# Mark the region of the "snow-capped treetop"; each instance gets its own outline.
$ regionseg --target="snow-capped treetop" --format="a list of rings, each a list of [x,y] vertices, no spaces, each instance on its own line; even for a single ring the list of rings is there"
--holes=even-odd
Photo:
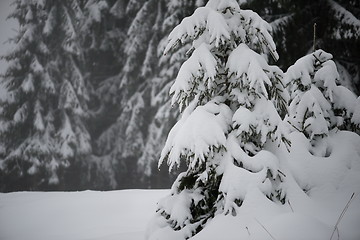
[[[173,94],[172,103],[179,103],[181,111],[197,95],[199,95],[198,101],[208,101],[211,97],[219,93],[214,90],[224,83],[223,75],[227,73],[230,77],[234,73],[238,78],[244,73],[249,78],[249,82],[242,85],[248,85],[251,90],[257,94],[262,94],[268,98],[268,91],[264,84],[268,85],[270,90],[272,84],[269,78],[275,78],[275,74],[281,79],[281,71],[270,67],[260,55],[256,55],[251,49],[259,49],[266,53],[270,52],[276,61],[278,57],[274,43],[270,35],[271,27],[255,13],[249,10],[241,10],[236,1],[223,1],[211,1],[204,7],[197,8],[191,16],[185,18],[169,35],[169,41],[164,50],[165,54],[177,48],[179,44],[184,44],[192,40],[192,46],[188,52],[191,56],[182,66],[173,85],[170,90],[170,94]],[[240,57],[239,54],[248,54],[249,59]],[[250,64],[248,72],[242,72]],[[245,50],[249,47],[249,51]]]
[[[297,81],[301,81],[298,83],[302,85],[305,87],[309,87],[312,83],[312,79],[314,74],[317,69],[317,68],[321,67],[321,64],[327,61],[332,59],[333,57],[331,54],[327,53],[322,50],[318,50],[313,53],[301,58],[295,62],[295,64],[289,67],[284,78],[285,84],[287,84],[291,81],[295,80]],[[291,93],[293,92],[292,90]]]
[[[171,49],[176,48],[178,44],[183,44],[190,40],[194,40],[198,38],[202,35],[207,35],[211,37],[205,40],[207,44],[218,47],[226,41],[231,39],[233,34],[235,37],[234,41],[240,41],[250,45],[260,45],[262,51],[266,52],[270,52],[276,61],[279,57],[276,51],[275,44],[270,35],[271,26],[255,13],[249,10],[241,10],[238,4],[235,0],[223,0],[219,1],[209,1],[206,6],[196,9],[192,16],[183,19],[181,23],[169,34],[169,42],[164,52],[168,53]],[[198,41],[194,41],[195,45]]]

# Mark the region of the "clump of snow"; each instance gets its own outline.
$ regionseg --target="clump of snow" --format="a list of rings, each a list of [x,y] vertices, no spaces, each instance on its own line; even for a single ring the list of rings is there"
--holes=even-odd
[[[243,201],[252,190],[256,189],[270,197],[272,193],[273,187],[272,183],[268,177],[269,171],[276,172],[278,170],[276,165],[278,159],[269,152],[261,152],[251,159],[244,153],[243,154],[246,166],[245,168],[238,167],[233,163],[233,159],[230,157],[223,159],[222,164],[224,164],[224,173],[219,190],[226,195],[223,211],[227,214],[237,215],[240,205],[238,201]],[[258,165],[257,167],[261,166],[257,171],[248,171],[246,167],[248,167],[252,170],[251,164]],[[275,165],[275,167],[268,167],[268,165]],[[240,147],[238,151],[242,151]]]
[[[170,90],[170,94],[173,94],[172,101],[172,105],[176,102],[182,103],[186,98],[197,93],[197,92],[191,90],[197,85],[202,85],[204,86],[199,88],[204,88],[208,90],[212,88],[213,82],[216,75],[217,62],[214,57],[210,52],[209,47],[204,43],[196,49],[188,60],[184,62],[180,69],[175,82],[172,86]],[[182,104],[180,107],[182,108]]]
[[[64,158],[72,157],[74,154],[74,149],[70,146],[76,141],[76,137],[71,125],[69,117],[65,114],[64,124],[63,125],[59,133],[60,153]]]
[[[241,106],[235,112],[232,119],[233,123],[234,133],[243,140],[239,142],[240,146],[249,152],[254,153],[258,152],[260,146],[264,146],[270,136],[272,141],[280,145],[287,131],[285,128],[284,124],[273,104],[270,100],[263,99],[259,99],[254,107],[253,111]],[[258,135],[259,146],[257,146],[252,142],[247,142],[246,139],[250,136],[254,136]]]
[[[102,0],[98,1],[91,0],[86,3],[85,8],[89,13],[88,23],[85,24],[90,24],[94,21],[95,22],[100,22],[101,20],[101,11],[105,10],[103,9],[108,9],[108,5],[106,1]]]
[[[266,97],[268,97],[267,91],[264,84],[272,85],[270,80],[268,76],[264,71],[270,71],[269,67],[264,58],[250,49],[246,44],[242,43],[230,54],[227,64],[229,71],[228,75],[234,74],[238,78],[242,77],[243,83],[244,86],[249,85],[250,89],[253,89],[255,92],[263,94]],[[246,75],[247,77],[243,77],[243,75]]]
[[[30,72],[26,77],[24,81],[22,82],[21,86],[22,90],[26,93],[35,91],[34,90],[34,83],[33,76]]]
[[[64,81],[61,87],[60,91],[59,108],[70,109],[76,114],[80,115],[84,114],[84,110],[82,108],[78,97],[73,86],[68,80],[64,80]]]
[[[25,103],[15,112],[13,119],[15,123],[22,122],[24,122],[28,116],[28,105],[29,104]]]
[[[34,123],[35,129],[40,130],[38,131],[42,131],[46,128],[45,127],[42,115],[41,113],[42,109],[41,105],[39,101],[36,101],[36,104],[34,109],[35,117]]]
[[[193,109],[195,102],[186,109],[181,119],[173,128],[170,132],[165,146],[161,154],[159,165],[161,165],[164,160],[167,160],[171,170],[175,166],[179,166],[181,157],[184,156],[193,156],[188,159],[190,167],[194,169],[202,164],[208,156],[214,152],[214,149],[224,147],[226,143],[226,137],[225,135],[231,123],[231,110],[224,104],[215,101],[211,101],[205,105]]]

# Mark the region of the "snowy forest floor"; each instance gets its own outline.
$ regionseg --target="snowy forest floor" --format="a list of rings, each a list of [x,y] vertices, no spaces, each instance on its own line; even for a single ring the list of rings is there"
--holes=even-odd
[[[94,191],[74,192],[30,192],[0,193],[0,240],[121,240],[140,240],[144,239],[147,226],[155,212],[157,201],[167,194],[169,190],[123,190],[119,191],[99,192]],[[337,192],[325,199],[315,199],[321,206],[315,214],[319,220],[328,222],[329,226],[325,227],[317,221],[307,221],[311,218],[304,217],[307,213],[297,213],[292,216],[288,214],[280,214],[275,216],[261,207],[262,213],[268,216],[262,216],[255,213],[256,219],[269,230],[276,232],[276,228],[282,226],[282,231],[292,231],[295,239],[308,239],[309,235],[315,237],[309,239],[330,239],[333,227],[350,197],[348,191]],[[242,231],[239,227],[243,219],[235,218],[229,215],[216,218],[210,223],[209,228],[203,230],[195,239],[240,239],[237,231]],[[360,222],[360,196],[356,195],[339,225],[340,233],[340,239],[360,239],[360,231],[358,227]],[[259,224],[257,230],[249,225],[250,233],[249,239],[272,239]],[[274,237],[278,240],[282,239],[281,234]],[[336,233],[332,239],[339,239]],[[324,235],[329,237],[316,238]],[[271,222],[278,222],[274,226]],[[267,224],[265,218],[269,220]]]
[[[97,192],[95,191],[73,192],[24,192],[0,194],[0,240],[7,240],[107,240],[137,240],[144,239],[144,235],[146,227],[151,217],[155,213],[156,207],[156,202],[161,198],[168,193],[168,190],[124,190],[120,191]]]

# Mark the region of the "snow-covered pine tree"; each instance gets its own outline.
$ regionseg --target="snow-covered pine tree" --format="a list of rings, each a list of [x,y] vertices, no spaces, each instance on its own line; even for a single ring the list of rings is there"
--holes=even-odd
[[[167,239],[171,238],[186,239],[196,234],[203,229],[208,221],[218,214],[229,214],[236,215],[243,202],[250,195],[276,202],[284,202],[286,193],[280,188],[283,177],[278,158],[266,149],[270,141],[279,145],[287,142],[281,118],[286,112],[288,95],[282,82],[283,75],[280,69],[267,63],[265,55],[270,53],[277,61],[278,57],[274,43],[270,35],[270,26],[255,13],[249,10],[241,10],[236,0],[210,0],[205,7],[198,8],[191,16],[186,18],[170,33],[168,45],[165,49],[165,54],[169,54],[180,45],[190,41],[191,47],[187,53],[189,57],[182,65],[175,81],[170,90],[173,104],[178,103],[182,113],[181,118],[171,130],[160,158],[159,167],[165,160],[171,170],[185,161],[188,169],[179,175],[172,187],[171,194],[160,201],[158,205],[157,215],[148,233],[148,239]],[[262,51],[258,53],[253,50]]]
[[[158,38],[155,44],[157,44],[157,51],[149,52],[154,56],[151,57],[157,64],[150,65],[151,73],[146,76],[152,76],[148,79],[149,83],[147,86],[148,90],[151,94],[149,104],[153,111],[148,115],[149,123],[146,127],[147,134],[144,143],[144,147],[141,156],[138,161],[138,171],[146,174],[144,180],[148,178],[150,186],[161,187],[169,186],[169,177],[165,170],[166,166],[164,166],[164,171],[157,172],[157,164],[162,148],[165,143],[167,135],[171,128],[176,122],[179,116],[179,109],[171,107],[171,100],[168,95],[172,82],[180,68],[181,64],[186,60],[186,53],[190,45],[185,45],[181,46],[170,54],[162,55],[167,43],[167,38],[172,29],[178,25],[183,18],[191,14],[196,7],[204,5],[200,1],[176,0],[163,2],[163,6],[166,6],[166,11],[163,11],[157,31]],[[171,177],[175,178],[176,171]]]
[[[287,70],[285,77],[285,81],[288,85],[290,93],[291,99],[287,120],[293,128],[293,131],[300,131],[315,145],[317,139],[327,136],[332,131],[337,130],[348,130],[360,133],[360,120],[359,116],[360,110],[360,98],[357,98],[355,94],[345,87],[336,85],[339,80],[339,75],[332,55],[322,50],[318,50],[301,58]]]
[[[109,2],[104,0],[93,0],[89,1],[86,1],[83,8],[83,19],[81,26],[82,45],[87,64],[86,68],[89,75],[89,80],[92,84],[94,88],[93,97],[97,101],[96,97],[100,98],[100,103],[103,98],[108,99],[108,95],[114,94],[109,90],[107,94],[102,91],[97,91],[100,85],[107,79],[117,74],[124,61],[124,48],[123,43],[126,36],[125,28],[127,21],[122,8],[124,7],[126,0],[118,0],[112,7]],[[99,110],[95,108],[100,104],[97,102],[92,104],[97,112]],[[102,119],[98,121],[102,123],[96,125],[106,125]],[[101,106],[101,112],[103,106]],[[95,116],[97,119],[99,116]]]
[[[351,181],[358,182],[353,176],[359,176],[360,157],[359,153],[360,139],[360,98],[347,88],[337,84],[340,77],[332,55],[322,50],[318,50],[301,58],[285,72],[284,80],[290,92],[290,101],[289,112],[285,119],[290,124],[290,131],[289,138],[292,144],[287,159],[289,169],[297,184],[309,197],[324,197],[328,191],[342,190],[351,186]],[[351,191],[359,191],[356,183]],[[295,202],[300,199],[289,199],[289,201]]]
[[[158,154],[168,130],[178,115],[177,109],[171,108],[168,103],[169,99],[165,94],[170,86],[169,81],[174,78],[167,73],[174,71],[177,72],[178,66],[184,59],[184,54],[182,53],[186,47],[177,50],[177,52],[165,57],[158,58],[154,53],[154,46],[157,44],[156,40],[143,49],[143,53],[134,58],[141,61],[143,56],[147,56],[146,59],[152,59],[150,64],[143,62],[141,70],[135,71],[135,74],[129,74],[132,80],[135,75],[152,84],[141,84],[142,95],[150,90],[144,90],[151,88],[151,102],[145,96],[145,104],[150,103],[152,105],[146,105],[144,109],[151,109],[146,115],[147,121],[135,125],[141,125],[143,141],[143,147],[139,148],[142,152],[138,162],[138,171],[143,172],[150,176],[155,176],[154,171],[154,160],[158,158]],[[323,13],[330,18],[334,16],[328,14],[328,10],[319,10],[309,11],[309,7],[304,7],[305,3],[301,3],[294,1],[281,2],[281,4],[277,1],[249,1],[249,5],[251,9],[257,2],[262,2],[259,8],[264,16],[276,30],[278,37],[274,39],[283,46],[286,45],[290,49],[299,49],[306,52],[312,47],[312,34],[313,24],[308,22],[302,23],[303,19],[317,19],[322,22],[318,24],[318,34],[317,41],[319,46],[326,45],[327,48],[331,48],[328,43],[333,41],[322,40],[330,35],[322,36],[323,32],[322,27],[326,25],[327,18],[323,17],[317,17],[316,14]],[[159,7],[151,13],[161,19],[162,27],[155,26],[153,29],[156,33],[158,40],[161,39],[157,52],[159,53],[165,41],[160,36],[164,36],[168,33],[167,29],[172,28],[185,13],[193,10],[195,6],[202,5],[204,1],[179,1],[166,1],[166,10],[159,14]],[[356,56],[356,51],[352,52],[346,51],[338,54],[335,62],[340,70],[340,82],[345,83],[355,89],[350,72],[356,75],[356,71],[353,67],[347,68],[352,64],[342,67],[345,59],[356,59],[356,57],[346,58],[344,54],[348,52],[352,56]],[[279,49],[283,56],[280,62],[280,66],[286,68],[292,61],[302,55],[299,51],[291,50],[287,50],[286,46]],[[310,37],[302,33],[293,33],[298,29],[292,26],[301,24],[305,25]],[[312,8],[317,9],[324,8],[321,4],[312,2]],[[338,39],[336,46],[343,45],[342,40]],[[353,40],[349,40],[346,46],[353,46]],[[142,35],[144,31],[135,31],[132,33]],[[116,128],[112,128],[107,135],[111,135]],[[303,40],[308,37],[310,40],[303,44]],[[287,33],[283,35],[282,30],[287,31]],[[164,9],[165,4],[163,4],[160,9]],[[151,37],[147,37],[147,41],[150,41]],[[340,22],[337,18],[334,22]],[[295,42],[300,44],[293,46]],[[119,134],[120,138],[125,135]],[[132,141],[129,138],[126,142]],[[345,3],[340,4],[345,7]],[[130,38],[135,38],[132,34]],[[147,75],[142,75],[145,71]]]
[[[169,82],[175,77],[182,61],[185,50],[179,50],[182,54],[171,56],[162,57],[162,51],[169,33],[180,21],[184,17],[192,12],[196,1],[152,1],[134,0],[129,2],[118,0],[111,9],[113,15],[118,6],[124,6],[118,9],[120,13],[125,11],[127,24],[124,30],[128,33],[124,43],[124,55],[127,56],[120,73],[103,81],[99,89],[99,95],[104,96],[104,106],[116,105],[116,110],[111,109],[112,113],[117,112],[114,120],[100,136],[97,141],[97,153],[100,162],[104,162],[113,169],[119,169],[113,173],[117,176],[113,186],[124,187],[125,180],[129,185],[141,182],[145,187],[154,186],[168,187],[168,175],[151,177],[154,170],[158,167],[156,162],[167,134],[178,116],[178,111],[167,104],[169,100],[168,93],[170,86]]]
[[[324,19],[323,22],[326,27],[326,31],[323,37],[320,39],[318,47],[332,52],[337,57],[333,59],[337,66],[340,77],[337,82],[349,89],[358,95],[360,94],[360,64],[359,60],[360,56],[360,1],[332,0],[327,0],[326,6],[329,8],[329,14],[324,16],[329,16],[330,20]]]
[[[111,124],[116,121],[121,108],[119,102],[121,95],[118,90],[117,74],[122,67],[126,59],[124,56],[124,40],[126,36],[126,28],[128,21],[124,11],[128,0],[111,1],[101,0],[88,0],[83,3],[83,18],[80,28],[81,44],[85,60],[86,77],[90,96],[89,107],[89,117],[87,120],[89,132],[91,136],[93,149],[91,157],[90,155],[85,164],[79,169],[82,181],[82,187],[102,190],[120,187],[117,183],[116,179],[125,174],[128,169],[116,164],[116,157],[108,155],[108,146],[97,144],[96,140],[103,132],[107,132]],[[110,142],[115,143],[115,134],[108,134],[114,137]],[[122,172],[117,170],[122,168]]]
[[[274,39],[277,44],[283,46],[278,51],[281,58],[277,64],[284,70],[288,68],[291,64],[301,57],[311,52],[313,48],[313,26],[316,22],[316,47],[333,53],[334,57],[333,61],[336,63],[340,77],[338,80],[344,86],[359,94],[360,90],[360,82],[358,73],[360,68],[359,62],[360,30],[360,1],[334,0],[304,1],[289,0],[285,1],[261,0],[252,0],[245,3],[244,7],[257,11],[272,26]]]
[[[1,190],[27,190],[65,188],[66,183],[64,179],[67,168],[74,163],[74,158],[79,160],[91,152],[90,137],[83,120],[86,115],[88,98],[85,80],[81,68],[82,54],[77,33],[81,15],[80,3],[76,0],[62,1],[39,0],[37,1],[15,1],[16,7],[11,16],[18,20],[20,27],[18,34],[14,39],[15,47],[5,58],[10,63],[3,80],[8,92],[8,97],[1,104],[1,141],[4,147],[2,152],[1,169]],[[78,182],[73,183],[73,187]]]
[[[116,106],[116,114],[110,116],[114,118],[100,135],[96,142],[97,148],[96,154],[98,155],[100,162],[104,162],[108,166],[113,169],[117,169],[114,173],[115,178],[112,182],[112,187],[128,187],[135,183],[139,178],[136,168],[137,160],[142,152],[146,131],[143,127],[147,114],[151,109],[144,106],[148,103],[149,95],[149,91],[145,89],[147,82],[141,74],[141,70],[145,56],[146,48],[152,43],[151,50],[154,50],[154,42],[149,40],[156,36],[154,29],[159,24],[155,22],[158,6],[162,3],[156,1],[130,0],[132,1],[118,2],[114,4],[123,4],[123,11],[127,15],[126,26],[122,29],[127,36],[123,43],[123,55],[125,56],[121,71],[116,75],[105,79],[98,90],[101,95],[106,95],[103,102],[104,106],[109,105]],[[112,14],[116,14],[114,5],[112,8]]]
[[[83,11],[88,23],[83,30],[89,33],[84,44],[89,72],[89,78],[94,88],[90,106],[93,110],[90,121],[91,135],[97,140],[91,168],[87,171],[92,182],[98,187],[104,186],[109,187],[108,182],[110,181],[111,188],[123,186],[122,182],[126,179],[138,180],[140,175],[147,174],[151,180],[145,186],[159,186],[153,181],[160,182],[162,187],[168,186],[168,180],[160,180],[154,172],[156,168],[155,163],[165,139],[167,133],[179,115],[177,108],[171,108],[167,94],[171,81],[175,76],[184,57],[186,45],[170,55],[159,57],[165,44],[164,38],[177,23],[184,17],[192,13],[196,6],[202,6],[205,1],[185,1],[181,0],[152,2],[145,0],[127,0],[107,1],[108,8],[103,7],[102,1],[98,0],[85,4],[89,7]],[[322,4],[313,2],[309,3],[292,1],[287,1],[280,4],[276,1],[262,1],[257,8],[258,0],[249,1],[250,8],[258,9],[271,24],[275,30],[286,30],[288,34],[277,34],[285,39],[275,38],[284,46],[279,50],[283,57],[280,60],[280,66],[286,68],[290,62],[304,54],[291,49],[299,49],[303,52],[312,47],[312,41],[303,44],[303,37],[312,40],[312,22],[308,21],[304,23],[300,20],[317,18],[314,13],[323,12],[319,10],[307,11],[311,9],[317,9]],[[344,63],[345,57],[337,57],[336,61],[342,80],[349,83],[350,75],[346,69],[339,66]],[[293,34],[296,29],[292,25],[305,25],[308,30],[310,37],[302,33]],[[318,44],[326,44],[331,41],[322,41],[322,24],[318,22]],[[100,22],[89,9],[94,8],[101,14]],[[343,1],[337,1],[344,7],[351,10]],[[127,124],[128,119],[134,120],[131,124]],[[311,3],[311,8],[303,6]],[[325,18],[321,17],[321,21],[326,23]],[[102,176],[102,180],[94,176]],[[136,148],[126,147],[136,145]],[[300,46],[294,43],[301,42]],[[133,172],[127,175],[126,171]],[[151,6],[151,11],[146,10]],[[129,45],[133,48],[126,49]],[[357,59],[352,57],[347,59]],[[145,181],[150,180],[145,177]]]

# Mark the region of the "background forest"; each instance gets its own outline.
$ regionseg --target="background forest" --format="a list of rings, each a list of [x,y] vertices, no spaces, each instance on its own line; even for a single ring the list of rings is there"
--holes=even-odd
[[[19,21],[19,30],[12,40],[15,47],[3,58],[10,63],[1,80],[3,86],[7,91],[0,104],[0,191],[31,190],[71,190],[94,189],[101,190],[131,188],[169,188],[175,175],[169,175],[166,166],[158,171],[158,161],[168,133],[180,115],[177,108],[171,108],[169,90],[190,46],[186,44],[171,55],[163,55],[169,33],[185,17],[193,13],[197,7],[205,5],[206,1],[194,0],[70,0],[63,1],[49,0],[14,1],[15,11],[9,15]],[[299,58],[314,50],[314,26],[316,22],[316,47],[332,53],[340,75],[340,83],[360,95],[360,2],[355,0],[321,0],[317,1],[275,0],[240,0],[242,9],[251,9],[272,25],[274,38],[280,58],[277,63],[284,71]]]

